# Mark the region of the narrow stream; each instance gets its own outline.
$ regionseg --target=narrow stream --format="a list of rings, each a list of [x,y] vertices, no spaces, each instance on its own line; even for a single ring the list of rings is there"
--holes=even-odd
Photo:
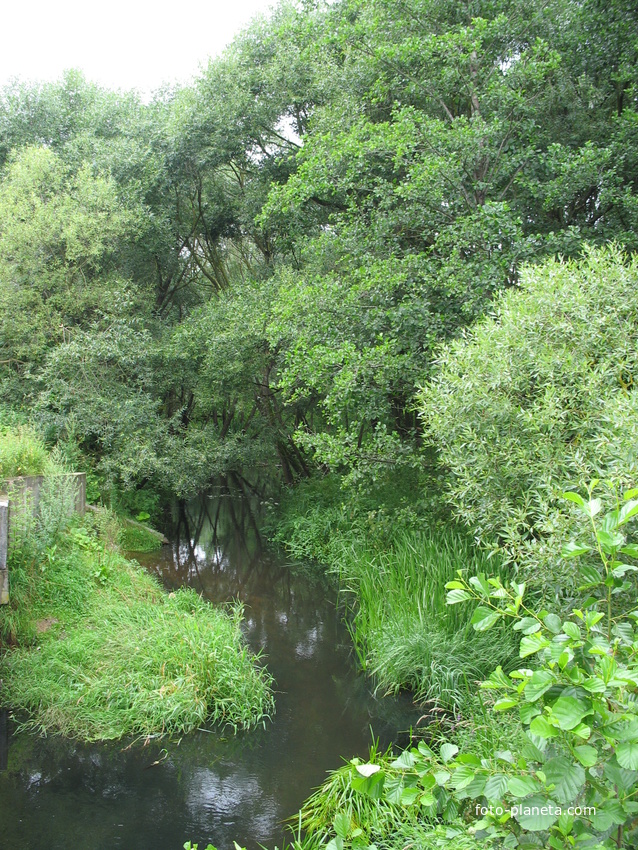
[[[276,682],[276,715],[265,727],[235,736],[217,731],[199,731],[178,741],[84,745],[57,737],[45,739],[13,734],[9,723],[7,764],[0,774],[0,848],[19,847],[23,850],[180,850],[186,840],[230,850],[235,840],[253,850],[261,844],[281,846],[286,831],[283,822],[297,811],[303,801],[344,758],[366,755],[374,733],[385,747],[420,716],[408,699],[375,699],[365,679],[357,673],[349,636],[338,616],[333,592],[312,571],[289,566],[263,550],[251,500],[234,498],[229,492],[181,506],[175,510],[172,545],[138,559],[169,588],[190,585],[216,603],[239,598],[245,605],[245,635],[253,650],[261,652]]]

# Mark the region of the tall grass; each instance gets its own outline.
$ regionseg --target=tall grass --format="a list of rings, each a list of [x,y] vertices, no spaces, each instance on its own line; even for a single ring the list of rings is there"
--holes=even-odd
[[[460,706],[478,681],[488,676],[498,663],[506,665],[514,656],[516,648],[509,629],[500,628],[486,632],[475,632],[470,623],[474,605],[447,606],[445,585],[461,568],[471,574],[499,572],[498,562],[489,560],[459,531],[449,528],[439,528],[434,530],[398,529],[386,550],[371,549],[361,540],[344,546],[333,567],[352,612],[351,629],[359,655],[367,671],[376,678],[379,688],[390,693],[409,687],[419,699],[433,700],[446,708]]]
[[[461,569],[470,574],[502,574],[502,564],[478,549],[461,528],[451,524],[433,496],[422,493],[420,481],[390,478],[375,490],[363,493],[342,490],[338,476],[312,479],[284,495],[271,536],[298,557],[312,557],[323,562],[336,579],[349,613],[347,618],[359,660],[384,693],[410,688],[420,700],[433,700],[446,709],[462,708],[464,713],[474,712],[475,682],[489,675],[499,662],[505,667],[514,659],[516,647],[510,631],[502,627],[479,633],[471,627],[472,605],[446,606],[445,584]]]

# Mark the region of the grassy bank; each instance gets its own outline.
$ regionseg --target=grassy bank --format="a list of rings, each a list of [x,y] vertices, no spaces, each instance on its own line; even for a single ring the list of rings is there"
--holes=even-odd
[[[470,574],[499,574],[498,559],[488,559],[459,528],[437,521],[432,505],[414,500],[414,482],[395,482],[368,495],[345,495],[336,476],[307,481],[282,498],[272,536],[298,557],[311,557],[324,562],[337,581],[348,610],[348,621],[361,665],[375,679],[381,692],[413,691],[417,700],[434,701],[444,709],[468,709],[467,702],[474,699],[477,681],[487,676],[498,662],[507,668],[516,655],[516,642],[508,629],[500,628],[487,632],[475,632],[470,622],[474,608],[470,605],[445,606],[445,586],[461,569]]]
[[[207,723],[227,724],[237,729],[251,727],[269,715],[273,708],[270,676],[245,647],[241,632],[241,606],[215,608],[187,589],[168,594],[136,562],[125,559],[117,546],[123,528],[115,516],[107,510],[72,518],[63,494],[43,487],[38,517],[32,521],[16,522],[10,547],[11,604],[0,608],[0,704],[10,707],[25,727],[47,734],[56,732],[88,740],[114,739],[126,735],[181,734]],[[46,469],[46,457],[36,439],[28,435],[20,440],[0,438],[6,456],[34,457]],[[32,472],[36,465],[21,462],[20,471]],[[25,438],[33,451],[25,451]]]
[[[273,708],[268,674],[258,666],[241,639],[241,607],[214,609],[190,589],[168,594],[141,568],[104,544],[90,527],[83,525],[68,530],[42,561],[23,559],[12,564],[12,608],[0,611],[0,627],[5,644],[0,669],[2,703],[11,707],[28,727],[45,733],[57,732],[89,740],[117,738],[124,735],[180,734],[212,721],[245,729],[262,720]]]

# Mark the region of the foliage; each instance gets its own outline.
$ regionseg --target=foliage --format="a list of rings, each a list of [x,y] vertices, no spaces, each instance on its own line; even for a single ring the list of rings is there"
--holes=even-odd
[[[553,552],[571,536],[573,519],[559,510],[558,496],[564,487],[577,487],[592,477],[615,477],[626,485],[636,473],[635,409],[638,397],[633,386],[637,365],[638,318],[635,295],[638,265],[614,249],[590,252],[580,261],[553,261],[523,271],[520,286],[500,299],[492,316],[440,351],[437,374],[422,390],[420,404],[421,418],[449,473],[448,495],[458,517],[488,546],[499,545],[525,575],[549,591],[558,584],[572,588],[575,578],[567,563],[557,564]]]
[[[463,750],[449,740],[434,749],[423,741],[394,760],[376,764],[374,758],[362,766],[356,759],[342,772],[348,795],[381,801],[384,808],[392,805],[396,816],[428,823],[449,822],[462,842],[464,835],[481,846],[570,848],[579,847],[613,848],[635,846],[638,805],[634,799],[638,787],[637,720],[638,665],[634,633],[638,613],[632,609],[636,583],[629,579],[638,568],[624,560],[638,557],[636,544],[626,542],[625,525],[638,514],[638,490],[629,490],[613,509],[602,516],[602,501],[592,495],[593,485],[587,501],[574,492],[565,494],[589,523],[593,545],[580,538],[568,544],[563,556],[573,558],[594,550],[600,558],[599,569],[583,568],[583,604],[567,617],[525,606],[525,584],[477,575],[466,578],[463,570],[447,584],[449,605],[479,601],[471,621],[477,633],[487,631],[504,618],[513,621],[513,629],[521,634],[519,657],[535,664],[534,670],[524,667],[507,675],[499,665],[482,687],[498,696],[491,709],[497,714],[517,709],[525,740],[520,752],[503,744],[487,755]],[[367,840],[360,841],[349,829],[344,836],[352,847],[368,847]],[[474,820],[469,829],[459,815]],[[352,824],[346,806],[345,817]]]
[[[435,0],[341,0],[337,3],[284,4],[248,29],[189,86],[160,93],[146,105],[135,95],[104,91],[71,70],[55,84],[13,83],[0,93],[0,398],[43,423],[48,440],[65,442],[73,430],[86,467],[115,496],[143,487],[189,495],[216,476],[242,468],[277,469],[288,485],[319,464],[358,486],[380,481],[389,467],[408,471],[434,461],[421,453],[422,427],[414,410],[417,386],[431,375],[435,348],[487,312],[495,294],[517,284],[521,263],[555,255],[577,256],[586,241],[636,247],[638,139],[636,117],[635,9],[624,0],[606,4],[552,0],[541,8],[527,0],[479,0],[470,7]]]
[[[615,44],[635,26],[635,14],[625,6],[601,10],[592,4],[506,2],[461,4],[414,0],[403,3],[351,0],[333,5],[317,28],[323,37],[307,56],[321,55],[335,88],[313,109],[294,172],[285,183],[274,184],[259,220],[270,226],[287,263],[276,272],[280,285],[269,330],[271,343],[282,350],[281,386],[288,400],[307,409],[294,438],[315,460],[366,482],[387,464],[414,465],[420,429],[413,412],[415,386],[430,374],[435,346],[484,314],[495,294],[516,283],[521,263],[559,252],[575,256],[585,240],[601,244],[613,237],[632,249],[635,245],[635,98],[621,97],[612,79],[617,71],[625,92],[633,91],[636,64],[626,58],[609,77],[600,72],[606,62],[615,67],[618,59],[602,50],[594,57],[581,50],[592,25],[602,47],[608,23]]]
[[[342,544],[342,549],[333,562],[332,569],[338,575],[340,588],[352,610],[351,629],[359,657],[368,673],[373,676],[381,690],[395,693],[402,688],[410,688],[417,700],[425,700],[446,709],[468,711],[474,698],[475,683],[490,672],[496,659],[507,668],[514,655],[515,648],[508,632],[502,628],[488,635],[474,632],[470,623],[472,612],[466,605],[453,610],[445,608],[445,585],[461,567],[472,564],[473,569],[485,569],[487,560],[460,531],[449,529],[395,531],[392,542],[381,552],[375,552],[359,542]]]
[[[42,474],[51,468],[49,454],[42,440],[31,430],[24,428],[14,429],[3,429],[0,435],[0,479]]]
[[[3,682],[2,701],[16,711],[23,726],[47,734],[56,732],[89,740],[101,740],[131,735],[180,734],[210,722],[244,729],[262,721],[272,710],[271,679],[245,646],[241,631],[241,606],[215,609],[189,589],[168,594],[140,567],[104,545],[87,526],[76,525],[50,546],[39,560],[12,563],[12,606],[0,611],[1,630],[16,645],[0,657]],[[44,623],[49,627],[41,632],[37,623]]]

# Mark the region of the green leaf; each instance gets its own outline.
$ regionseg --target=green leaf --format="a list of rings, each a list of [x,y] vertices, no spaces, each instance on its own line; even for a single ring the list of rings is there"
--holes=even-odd
[[[558,723],[559,727],[563,730],[574,730],[586,715],[593,713],[591,706],[571,696],[560,696],[551,707],[551,713]]]
[[[520,798],[526,797],[533,794],[539,790],[539,783],[529,776],[513,776],[508,783],[508,790],[510,794],[515,797]]]
[[[537,704],[526,702],[519,705],[519,714],[522,725],[529,725],[534,717],[538,716],[542,712]]]
[[[385,778],[383,771],[379,771],[366,778],[363,776],[353,776],[350,782],[351,786],[355,791],[373,799],[380,799],[383,795],[383,790]]]
[[[345,840],[350,832],[351,820],[349,816],[343,812],[336,813],[333,823],[333,825],[336,835]]]
[[[522,637],[519,652],[519,657],[524,658],[529,656],[548,646],[549,646],[549,641],[540,634]]]
[[[596,749],[589,745],[579,745],[574,748],[574,754],[581,764],[586,767],[592,767],[598,761],[598,754]]]
[[[465,586],[463,582],[457,580],[453,580],[445,583],[445,589],[448,590],[459,589],[464,590]]]
[[[570,621],[566,621],[562,626],[562,629],[564,633],[574,640],[582,640],[580,629],[577,624]]]
[[[476,631],[485,631],[491,628],[500,618],[501,614],[481,606],[479,606],[475,611],[470,622]]]
[[[624,524],[630,519],[638,514],[638,501],[634,500],[630,500],[624,503],[620,509],[618,517],[618,527]]]
[[[557,729],[549,723],[545,716],[538,716],[533,719],[530,724],[530,730],[533,734],[543,738],[548,738],[555,737],[559,734]]]
[[[638,544],[626,544],[619,550],[624,554],[630,557],[638,559]]]
[[[612,573],[616,578],[621,578],[628,572],[638,572],[638,567],[632,565],[621,563],[617,563],[617,565],[613,568]]]
[[[462,763],[455,771],[452,777],[451,786],[457,790],[461,790],[466,787],[475,779],[476,771],[476,767]]]
[[[525,699],[529,702],[534,702],[540,698],[555,682],[554,676],[549,672],[545,670],[538,670],[533,673],[531,678],[525,687],[524,693]]]
[[[532,617],[524,617],[513,625],[513,630],[517,631],[521,631],[526,635],[533,634],[541,629],[541,625],[539,621]]]
[[[623,545],[625,539],[623,535],[618,533],[610,533],[600,529],[596,534],[597,539],[604,551],[609,554],[613,552]]]
[[[547,761],[543,767],[548,785],[555,785],[551,795],[560,803],[566,804],[572,802],[579,794],[585,783],[585,772],[580,764],[575,764],[563,756],[558,756]]]
[[[620,791],[627,793],[631,791],[638,780],[638,772],[623,768],[619,765],[615,757],[613,757],[603,765],[603,773],[606,779],[613,785],[617,786]]]
[[[620,766],[626,769],[633,770],[638,770],[638,743],[634,742],[629,742],[625,743],[620,743],[616,748],[616,758]]]
[[[561,556],[565,559],[575,558],[592,550],[590,547],[579,543],[575,541],[570,541],[564,545],[561,551]]]
[[[511,709],[519,704],[517,699],[509,697],[505,697],[498,700],[494,703],[493,708],[494,711],[505,711]]]
[[[584,505],[584,509],[587,514],[592,518],[598,515],[602,509],[602,501],[597,498],[589,501]]]
[[[627,816],[620,802],[616,799],[611,799],[596,807],[596,812],[591,818],[592,824],[596,830],[603,832],[609,829],[614,825],[620,825],[625,823]]]
[[[472,595],[465,590],[459,589],[453,589],[447,593],[446,598],[446,605],[453,605],[458,603],[467,601],[472,599]]]
[[[398,758],[391,762],[390,767],[406,770],[411,768],[415,765],[416,759],[413,753],[408,750],[404,750]]]
[[[450,761],[459,751],[458,746],[450,743],[444,743],[440,749],[440,756],[443,762],[446,763]]]
[[[602,577],[599,571],[591,565],[583,564],[579,569],[580,576],[585,582],[578,588],[581,590],[593,587],[600,585],[602,581]]]
[[[561,494],[563,498],[573,502],[583,509],[585,506],[585,501],[578,493],[569,491]]]
[[[422,792],[419,788],[404,788],[401,795],[400,801],[402,806],[409,806],[413,805]]]
[[[432,750],[427,745],[424,741],[419,741],[417,748],[419,753],[425,758],[429,759],[433,758],[434,754]]]
[[[544,623],[547,628],[554,634],[559,634],[561,630],[561,620],[556,614],[550,613],[544,618]]]
[[[509,778],[505,775],[496,773],[488,778],[483,792],[488,801],[500,801],[508,787]]]
[[[522,801],[516,807],[512,807],[512,814],[515,819],[523,829],[533,832],[547,830],[558,818],[556,803],[552,800],[540,795],[535,795]]]
[[[441,787],[445,786],[450,779],[451,775],[448,771],[440,770],[434,772],[433,775],[436,781],[436,784]]]

